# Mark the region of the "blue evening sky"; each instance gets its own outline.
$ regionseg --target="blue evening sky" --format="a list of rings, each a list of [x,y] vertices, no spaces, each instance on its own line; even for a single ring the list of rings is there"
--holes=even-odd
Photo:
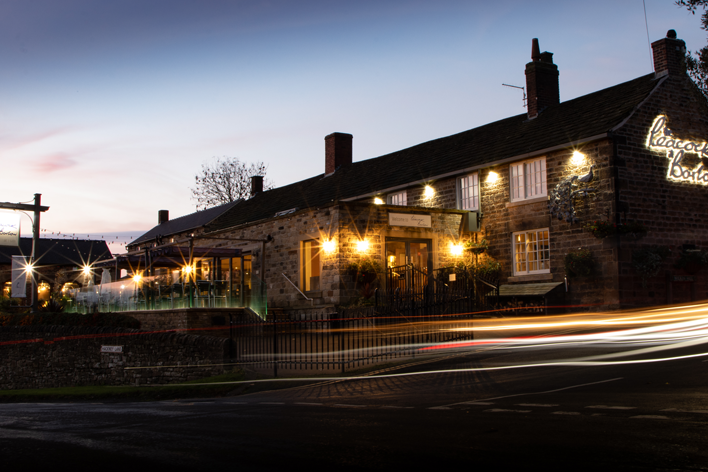
[[[52,209],[42,216],[42,227],[51,232],[124,242],[156,225],[158,209],[168,209],[172,218],[195,211],[189,188],[202,164],[218,156],[233,156],[247,162],[262,161],[269,165],[268,177],[280,187],[324,171],[324,136],[336,131],[354,134],[354,160],[364,160],[523,112],[521,91],[500,85],[504,83],[525,86],[524,65],[530,61],[531,39],[538,37],[542,51],[551,51],[560,70],[561,100],[567,100],[652,72],[642,0],[626,0],[506,2],[385,0],[374,1],[98,0],[0,0],[0,158],[2,173],[0,201],[28,201],[38,192]],[[651,42],[661,38],[673,27],[694,51],[707,43],[698,18],[668,0],[645,0]],[[23,216],[23,234],[30,234],[31,222]],[[117,243],[110,249],[121,252]]]

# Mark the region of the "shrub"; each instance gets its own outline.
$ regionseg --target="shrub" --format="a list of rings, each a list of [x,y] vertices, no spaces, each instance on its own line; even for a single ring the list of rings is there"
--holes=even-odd
[[[652,246],[633,250],[632,255],[632,266],[641,278],[643,288],[646,288],[646,283],[647,279],[657,276],[661,269],[664,260],[669,254],[669,249],[663,246]]]
[[[579,248],[578,250],[566,254],[564,258],[564,262],[566,273],[570,276],[578,276],[585,277],[591,275],[594,271],[596,262],[591,252],[586,249]]]

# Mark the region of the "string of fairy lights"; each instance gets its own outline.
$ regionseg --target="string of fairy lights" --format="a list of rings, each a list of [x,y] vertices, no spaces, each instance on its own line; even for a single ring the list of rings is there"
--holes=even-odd
[[[125,236],[115,236],[115,240],[112,235],[108,236],[97,234],[92,235],[87,233],[66,233],[50,229],[40,228],[40,238],[64,239],[69,240],[104,240],[109,246],[111,245],[126,246],[135,239],[133,236],[123,235]]]

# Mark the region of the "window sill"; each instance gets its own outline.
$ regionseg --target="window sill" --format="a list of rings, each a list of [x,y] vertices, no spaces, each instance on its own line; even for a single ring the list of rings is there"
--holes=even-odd
[[[549,198],[548,196],[545,196],[541,197],[530,199],[511,202],[508,202],[505,204],[506,208],[515,207],[517,206],[529,204],[542,202],[546,202],[550,199]]]
[[[508,277],[507,282],[511,283],[516,282],[539,281],[545,281],[554,279],[552,273],[539,273],[537,274],[533,274],[514,276]]]

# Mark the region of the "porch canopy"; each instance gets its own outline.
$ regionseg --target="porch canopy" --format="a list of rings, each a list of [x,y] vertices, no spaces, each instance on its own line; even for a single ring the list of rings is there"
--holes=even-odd
[[[191,251],[192,262],[198,259],[219,258],[228,258],[241,257],[242,249],[202,247],[195,247],[167,246],[165,247],[151,248],[139,252],[135,252],[116,256],[114,260],[105,261],[95,264],[94,267],[101,268],[110,268],[132,270],[148,267],[181,268],[189,264]]]

